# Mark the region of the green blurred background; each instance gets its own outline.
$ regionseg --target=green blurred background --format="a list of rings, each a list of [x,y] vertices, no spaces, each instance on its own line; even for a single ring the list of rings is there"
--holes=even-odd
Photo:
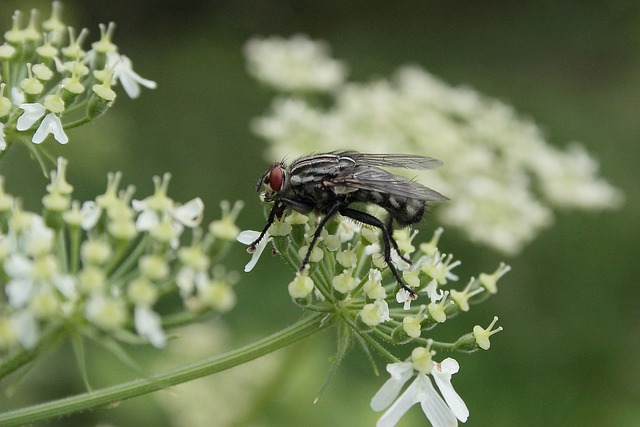
[[[144,90],[140,100],[129,100],[121,91],[113,109],[94,124],[69,132],[70,144],[63,148],[48,140],[48,147],[70,159],[69,180],[76,188],[74,197],[83,201],[103,191],[108,171],[122,170],[125,182],[136,185],[140,198],[152,191],[151,176],[169,171],[173,176],[169,195],[182,202],[198,196],[205,201],[207,222],[218,217],[220,199],[242,199],[247,203],[238,224],[243,228],[261,228],[264,216],[253,185],[270,160],[264,158],[264,143],[249,132],[249,120],[265,111],[272,94],[246,75],[242,54],[243,44],[252,36],[304,34],[330,42],[334,56],[348,63],[352,81],[387,76],[402,64],[418,64],[452,84],[466,84],[515,106],[522,114],[538,122],[553,143],[561,146],[578,139],[601,161],[601,174],[627,194],[623,210],[601,213],[560,212],[555,225],[541,234],[520,256],[511,259],[471,244],[454,231],[446,231],[440,246],[464,262],[456,271],[463,279],[494,268],[503,259],[514,268],[501,282],[498,295],[447,324],[449,339],[464,333],[477,323],[486,326],[495,313],[506,330],[493,337],[491,351],[457,356],[462,368],[453,383],[471,410],[469,426],[640,426],[640,361],[639,206],[640,3],[629,1],[540,1],[536,2],[414,1],[124,1],[64,1],[64,22],[91,29],[91,42],[98,37],[97,23],[114,20],[118,26],[113,40],[133,61],[136,72],[159,83],[157,91]],[[362,351],[354,347],[323,398],[314,405],[336,344],[332,329],[252,366],[237,368],[229,376],[198,381],[203,414],[209,425],[228,425],[214,401],[235,386],[249,400],[242,425],[279,426],[373,425],[377,417],[367,404],[386,377],[375,378]],[[194,341],[206,356],[279,330],[302,314],[290,301],[286,287],[292,273],[280,261],[266,259],[237,286],[239,306]],[[37,365],[20,385],[12,399],[0,398],[0,409],[12,408],[84,391],[72,350],[65,346]],[[173,407],[163,402],[189,394],[179,390],[127,401],[116,409],[101,409],[48,425],[195,425],[195,421],[165,413]],[[28,209],[38,209],[46,182],[24,148],[8,154],[0,165],[10,193],[22,196]],[[137,375],[94,348],[88,348],[89,366],[94,388]],[[37,7],[48,16],[49,1],[0,1],[0,30],[7,31],[13,9]],[[162,352],[150,350],[132,353],[142,366],[156,371]],[[239,244],[227,259],[229,267],[240,271],[248,257]],[[416,407],[399,425],[426,425],[426,420]],[[437,224],[422,225],[428,237]]]

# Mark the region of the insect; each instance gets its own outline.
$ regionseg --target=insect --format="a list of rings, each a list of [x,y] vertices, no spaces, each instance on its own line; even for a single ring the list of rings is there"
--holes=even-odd
[[[302,272],[309,262],[311,252],[328,220],[338,214],[380,229],[384,245],[384,259],[397,282],[415,299],[418,295],[404,283],[391,259],[391,248],[395,250],[401,258],[409,262],[400,252],[393,236],[394,222],[401,226],[407,226],[418,223],[424,216],[429,202],[447,201],[447,197],[417,182],[388,172],[381,168],[394,167],[413,169],[429,169],[441,166],[442,162],[433,158],[407,154],[370,154],[353,151],[334,151],[326,153],[309,155],[298,158],[288,165],[283,162],[276,163],[257,181],[256,190],[264,189],[264,201],[274,202],[265,227],[257,239],[248,246],[248,252],[253,252],[275,219],[281,217],[288,208],[304,213],[315,212],[323,215],[314,233],[300,268]],[[389,215],[386,223],[374,215],[351,207],[355,203],[375,204],[385,209]]]

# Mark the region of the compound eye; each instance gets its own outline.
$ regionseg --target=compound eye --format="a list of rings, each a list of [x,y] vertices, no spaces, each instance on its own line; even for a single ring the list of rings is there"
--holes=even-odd
[[[272,190],[276,192],[280,191],[282,187],[284,176],[284,172],[279,165],[274,166],[269,175],[268,183]]]

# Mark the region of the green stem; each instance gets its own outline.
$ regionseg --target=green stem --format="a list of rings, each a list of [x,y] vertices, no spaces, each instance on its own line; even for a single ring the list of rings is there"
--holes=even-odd
[[[368,333],[359,331],[358,327],[354,320],[349,316],[344,313],[343,312],[341,318],[349,325],[352,330],[358,331],[359,336],[371,346],[375,350],[382,356],[388,360],[393,362],[397,362],[401,361],[392,354]]]
[[[0,379],[2,379],[26,365],[32,362],[42,355],[46,353],[61,341],[65,335],[64,329],[60,327],[56,327],[44,333],[36,347],[28,350],[23,350],[3,360],[0,364]]]
[[[29,424],[104,406],[149,393],[219,372],[242,364],[274,351],[309,336],[327,326],[331,322],[322,322],[325,314],[314,314],[270,336],[235,350],[166,372],[78,395],[0,414],[0,426],[13,426]]]
[[[119,278],[133,266],[137,262],[147,246],[148,238],[144,236],[137,241],[131,250],[131,244],[127,242],[120,242],[115,255],[106,270],[107,270],[111,280],[114,281]]]
[[[79,119],[72,122],[65,123],[62,128],[66,130],[71,129],[83,125],[90,122],[93,119],[89,117],[86,117]]]

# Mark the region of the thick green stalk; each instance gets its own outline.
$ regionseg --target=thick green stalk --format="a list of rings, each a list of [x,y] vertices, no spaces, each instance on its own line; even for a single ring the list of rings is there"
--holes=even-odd
[[[138,379],[125,383],[66,398],[0,414],[0,426],[9,426],[31,424],[39,421],[51,419],[111,404],[142,395],[209,375],[240,365],[293,343],[314,333],[329,325],[332,322],[321,322],[325,314],[318,313],[304,318],[292,325],[263,339],[235,350],[166,372],[150,376],[145,379]]]

